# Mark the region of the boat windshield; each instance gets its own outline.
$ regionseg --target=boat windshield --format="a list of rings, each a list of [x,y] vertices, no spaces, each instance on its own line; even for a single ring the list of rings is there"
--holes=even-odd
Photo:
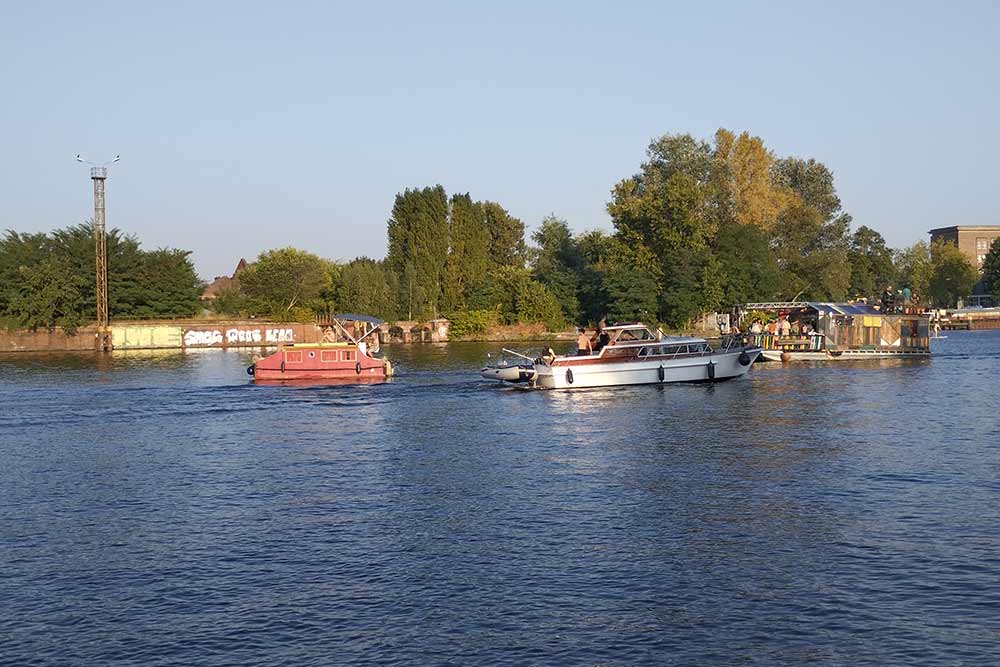
[[[624,329],[618,332],[617,336],[613,337],[612,342],[620,344],[656,340],[656,338],[649,330],[644,327]]]
[[[682,355],[698,354],[698,355],[711,353],[712,350],[708,344],[704,342],[694,342],[685,344],[673,344],[643,347],[639,353],[639,357],[672,357]]]

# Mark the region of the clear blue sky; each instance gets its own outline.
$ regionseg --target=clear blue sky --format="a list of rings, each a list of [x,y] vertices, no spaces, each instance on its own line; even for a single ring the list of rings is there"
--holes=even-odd
[[[832,169],[846,210],[898,247],[922,239],[931,227],[953,224],[999,224],[997,159],[1000,149],[1000,11],[994,3],[682,3],[366,3],[242,2],[3,3],[0,9],[0,151],[0,187],[5,205],[0,227],[30,232],[82,222],[90,216],[91,194],[87,170],[73,160],[77,152],[95,160],[122,154],[108,181],[108,223],[137,235],[146,247],[172,246],[190,249],[203,278],[230,272],[238,258],[291,243],[333,259],[385,255],[385,225],[396,192],[440,182],[447,190],[498,201],[532,228],[550,211],[567,219],[575,230],[612,228],[605,209],[613,183],[637,171],[651,137],[681,131],[709,138],[719,126],[760,135],[777,154],[817,158]]]

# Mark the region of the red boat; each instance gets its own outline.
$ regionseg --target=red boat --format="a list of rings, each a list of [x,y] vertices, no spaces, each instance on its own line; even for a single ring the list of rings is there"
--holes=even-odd
[[[374,356],[378,351],[377,329],[382,320],[362,315],[337,315],[332,318],[333,326],[328,329],[321,343],[294,344],[281,347],[271,355],[258,360],[247,369],[248,374],[253,375],[255,381],[289,381],[327,379],[366,381],[383,380],[393,374],[393,368],[388,360]],[[357,336],[357,328],[347,328],[347,322],[363,325],[361,334]],[[347,342],[336,342],[337,335],[334,329],[338,330],[340,335]]]

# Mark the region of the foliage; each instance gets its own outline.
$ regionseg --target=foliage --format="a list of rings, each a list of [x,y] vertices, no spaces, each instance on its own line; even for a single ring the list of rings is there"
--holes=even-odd
[[[497,310],[491,309],[483,309],[481,310],[460,310],[449,314],[450,325],[449,334],[458,338],[480,334],[487,332],[490,328],[499,324],[500,316]]]
[[[470,308],[474,310],[496,310],[504,324],[528,323],[544,322],[551,331],[558,331],[566,324],[559,303],[553,295],[545,286],[533,279],[527,269],[508,266],[491,271],[484,280],[471,291],[469,300]]]
[[[443,294],[444,308],[448,310],[464,307],[467,288],[483,279],[489,266],[490,236],[482,206],[473,202],[471,196],[467,193],[463,195],[453,195],[451,199],[449,222],[449,248]]]
[[[776,162],[772,152],[767,149],[759,137],[750,136],[746,131],[737,136],[725,129],[719,129],[716,133],[713,159],[717,184],[734,222],[743,225],[751,225],[766,229],[773,227],[781,213],[797,200],[789,188],[772,178],[772,168]]]
[[[486,201],[477,204],[480,209],[489,237],[488,261],[491,267],[523,267],[526,259],[527,253],[524,238],[524,223],[512,216],[498,203]]]
[[[925,242],[919,242],[910,247],[894,251],[893,255],[894,271],[900,287],[909,287],[913,296],[919,301],[929,301],[930,285],[934,270],[931,259],[930,245]]]
[[[365,257],[361,257],[341,266],[335,290],[335,309],[342,311],[369,314],[387,320],[395,319],[396,314],[393,290],[383,263]]]
[[[720,228],[713,245],[713,252],[718,262],[721,282],[721,305],[723,309],[736,304],[767,300],[778,292],[781,282],[777,260],[770,244],[770,236],[767,231],[755,226],[729,224]]]
[[[211,302],[211,308],[216,314],[235,317],[244,315],[247,311],[247,298],[238,286],[227,286],[219,291],[215,298]]]
[[[848,256],[851,273],[849,293],[855,298],[866,297],[873,301],[879,296],[886,287],[894,282],[896,273],[891,252],[882,236],[877,232],[866,226],[860,226],[852,236]]]
[[[1000,302],[1000,238],[996,238],[992,243],[990,249],[983,262],[982,270],[983,278],[990,293],[994,295],[994,303]]]
[[[449,213],[447,196],[443,187],[438,185],[417,190],[407,190],[401,194],[397,194],[388,225],[388,251],[385,265],[399,276],[399,287],[397,301],[400,313],[406,312],[407,319],[435,317],[439,312],[449,250]]]
[[[549,215],[542,222],[539,228],[532,236],[537,246],[533,253],[533,277],[548,288],[560,305],[563,316],[567,321],[577,321],[580,316],[580,306],[577,294],[580,288],[580,267],[581,261],[576,243],[565,220]]]
[[[96,309],[95,282],[95,244],[92,224],[86,223],[53,231],[49,234],[19,234],[9,230],[0,242],[0,317],[13,324],[32,328],[62,326],[72,329],[93,319]],[[109,317],[117,318],[192,316],[197,310],[201,286],[187,251],[166,248],[143,252],[137,239],[112,228],[107,234]]]
[[[763,326],[777,317],[773,312],[756,310],[749,310],[744,316],[741,325],[744,329],[748,329],[754,322],[760,322]]]
[[[955,244],[945,241],[934,241],[930,247],[932,271],[929,288],[929,294],[934,304],[941,307],[954,307],[958,301],[972,293],[973,288],[979,277],[978,272],[967,258]]]
[[[77,289],[67,264],[56,257],[51,255],[32,267],[21,267],[19,279],[10,297],[8,308],[9,315],[22,326],[34,329],[43,327],[50,330],[58,326],[63,327],[68,334],[72,335],[81,324],[83,319],[82,307],[83,298]]]
[[[257,260],[240,274],[240,283],[248,301],[248,308],[256,314],[264,315],[276,321],[301,321],[308,318],[307,313],[324,311],[329,305],[325,298],[330,292],[333,285],[333,275],[336,269],[331,263],[311,253],[289,247],[262,252]]]
[[[814,209],[800,203],[784,212],[775,227],[773,245],[782,278],[776,297],[788,300],[803,299],[821,301],[841,301],[845,299],[850,285],[850,267],[847,262],[848,256],[847,230],[845,220],[836,220],[831,223],[824,223],[821,215]]]

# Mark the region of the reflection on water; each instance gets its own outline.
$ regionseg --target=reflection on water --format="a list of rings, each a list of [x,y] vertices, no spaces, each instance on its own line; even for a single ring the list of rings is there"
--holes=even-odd
[[[399,374],[386,384],[255,386],[245,372],[250,352],[0,356],[0,553],[5,564],[0,622],[5,658],[15,664],[206,664],[363,662],[413,664],[988,664],[997,651],[997,543],[1000,425],[995,379],[1000,366],[1000,332],[971,332],[936,341],[933,359],[756,365],[746,378],[717,385],[664,385],[569,392],[527,391],[481,380],[476,371],[502,344],[385,346]]]

